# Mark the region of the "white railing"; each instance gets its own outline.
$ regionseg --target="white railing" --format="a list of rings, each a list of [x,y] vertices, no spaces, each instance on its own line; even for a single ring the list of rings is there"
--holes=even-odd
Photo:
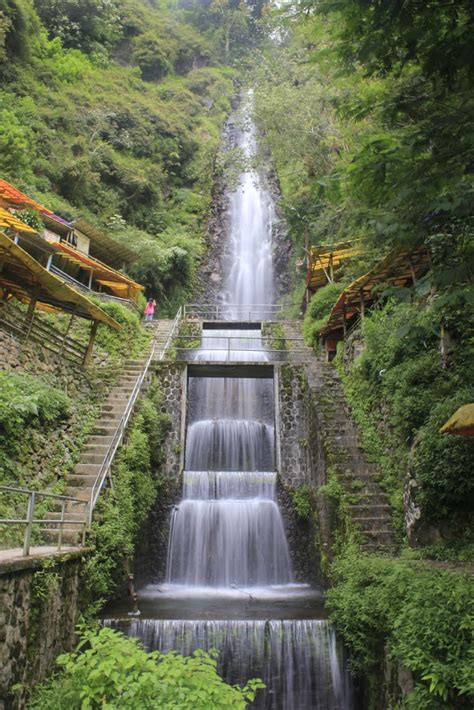
[[[51,525],[58,526],[58,532],[57,549],[61,551],[64,526],[78,526],[78,530],[82,536],[82,544],[84,544],[85,535],[87,527],[89,501],[84,499],[38,491],[18,487],[4,486],[0,486],[0,493],[28,496],[27,512],[25,518],[0,518],[0,525],[7,525],[11,526],[26,525],[23,540],[23,555],[28,556],[30,552],[33,525]],[[61,504],[60,518],[35,518],[34,514],[38,498],[45,498],[50,499]],[[66,506],[84,506],[84,516],[78,520],[67,516],[70,511],[66,511]],[[48,516],[48,512],[44,514]]]
[[[121,444],[128,424],[144,382],[146,378],[151,364],[154,359],[162,360],[171,343],[182,317],[182,309],[180,308],[176,315],[165,343],[161,348],[157,356],[158,343],[156,334],[152,345],[150,353],[141,370],[128,401],[123,415],[119,422],[116,430],[92,487],[89,502],[89,527],[91,523],[94,510],[101,491],[107,476],[110,476],[110,470],[117,450]]]
[[[285,306],[281,304],[254,304],[250,305],[234,304],[207,304],[209,303],[199,304],[194,303],[183,306],[183,315],[184,319],[195,319],[215,321],[238,321],[253,322],[283,320],[284,316]]]

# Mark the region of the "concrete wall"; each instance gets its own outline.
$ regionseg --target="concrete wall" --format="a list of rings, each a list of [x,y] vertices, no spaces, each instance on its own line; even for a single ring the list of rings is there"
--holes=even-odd
[[[35,556],[10,560],[0,559],[0,710],[20,710],[25,707],[26,690],[51,672],[57,655],[71,649],[75,642],[74,630],[77,623],[80,610],[80,598],[79,594],[80,574],[86,552],[82,551],[47,558]],[[15,693],[10,692],[14,684],[23,684],[25,688]]]

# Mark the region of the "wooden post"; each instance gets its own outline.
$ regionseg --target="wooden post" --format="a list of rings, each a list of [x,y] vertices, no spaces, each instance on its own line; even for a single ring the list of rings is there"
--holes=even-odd
[[[75,316],[75,308],[74,311],[73,311],[66,330],[63,336],[61,348],[59,354],[61,356],[63,352],[65,347],[66,340],[68,336],[74,320]]]
[[[83,363],[83,367],[88,367],[90,363],[92,357],[93,349],[94,342],[99,324],[99,321],[94,320],[91,326],[90,337],[88,345],[84,356]]]
[[[343,323],[342,321],[343,329],[343,336],[345,340],[347,332],[346,319],[346,306],[344,303],[342,311],[343,313]]]
[[[30,335],[32,328],[35,314],[35,310],[37,302],[37,296],[39,289],[35,289],[35,293],[32,296],[29,303],[25,319],[27,326],[27,331],[25,335],[24,342],[26,342]]]
[[[329,267],[330,279],[330,283],[333,283],[334,281],[334,276],[333,257],[333,253],[331,253],[329,259]]]
[[[360,315],[361,319],[363,319],[365,315],[365,308],[364,293],[363,288],[360,288]]]

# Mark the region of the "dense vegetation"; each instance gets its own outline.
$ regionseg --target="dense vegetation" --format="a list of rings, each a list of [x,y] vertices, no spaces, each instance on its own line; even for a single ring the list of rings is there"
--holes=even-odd
[[[156,652],[146,653],[134,639],[125,638],[118,632],[106,628],[97,632],[89,630],[84,632],[77,651],[58,657],[58,663],[63,671],[37,691],[36,696],[28,707],[32,710],[63,710],[66,706],[74,710],[97,709],[105,707],[120,710],[135,710],[139,707],[145,710],[164,710],[178,707],[182,710],[208,710],[212,708],[233,708],[243,710],[255,697],[255,691],[264,685],[256,680],[250,680],[243,688],[226,684],[217,673],[215,655],[196,650],[192,656],[183,657],[175,653],[164,654]]]
[[[385,707],[399,707],[395,679],[390,680],[390,672],[384,663],[396,663],[413,673],[414,685],[403,706],[411,710],[445,710],[449,708],[470,708],[474,699],[474,686],[472,674],[474,619],[472,580],[460,573],[433,569],[413,560],[402,560],[359,554],[354,550],[348,550],[336,563],[333,570],[335,586],[328,592],[328,604],[334,624],[352,648],[351,665],[356,674],[363,674],[369,679],[367,709],[380,706],[381,676],[389,679],[385,686]]]
[[[82,213],[141,253],[133,273],[157,298],[164,312],[174,312],[177,303],[190,296],[197,261],[202,253],[203,226],[210,209],[215,159],[222,123],[229,110],[233,88],[231,62],[254,41],[260,5],[241,7],[225,1],[208,5],[191,2],[179,11],[174,3],[133,0],[50,0],[36,3],[31,0],[0,0],[0,173],[67,219]]]
[[[303,256],[305,244],[331,244],[356,239],[361,254],[347,263],[336,282],[325,287],[315,294],[305,314],[304,331],[307,341],[318,347],[319,333],[342,287],[362,274],[394,248],[427,245],[431,256],[431,271],[411,289],[380,287],[377,307],[363,323],[362,336],[365,352],[354,364],[348,353],[340,356],[341,370],[369,452],[382,465],[385,484],[400,510],[408,471],[413,506],[421,511],[419,529],[412,531],[414,540],[463,538],[469,544],[469,521],[474,499],[474,484],[469,473],[473,442],[439,437],[438,428],[462,404],[474,400],[474,378],[471,364],[474,353],[474,236],[472,212],[472,135],[473,81],[467,47],[474,16],[471,3],[366,3],[358,0],[303,2],[284,8],[277,17],[281,41],[268,43],[258,52],[256,115],[275,161],[283,195],[282,205],[297,249],[296,258]],[[296,313],[303,297],[301,271],[293,295]]]

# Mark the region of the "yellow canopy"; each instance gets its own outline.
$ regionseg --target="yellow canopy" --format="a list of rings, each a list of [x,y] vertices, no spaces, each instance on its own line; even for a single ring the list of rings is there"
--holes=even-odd
[[[0,229],[10,229],[16,232],[23,233],[37,234],[36,230],[19,219],[13,215],[7,210],[0,206]]]
[[[463,436],[474,436],[474,403],[470,403],[460,407],[448,420],[440,429],[440,433],[444,434],[448,433]]]
[[[338,270],[342,263],[346,260],[358,255],[360,253],[358,246],[349,241],[331,246],[314,246],[310,248],[309,261],[309,267],[306,280],[307,286],[311,291],[315,291],[333,280],[334,272]]]

